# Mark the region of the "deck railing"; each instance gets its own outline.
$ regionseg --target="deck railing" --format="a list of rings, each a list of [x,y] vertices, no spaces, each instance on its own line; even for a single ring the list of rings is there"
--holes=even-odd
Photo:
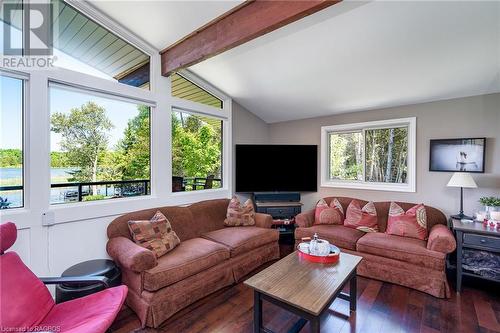
[[[78,182],[56,183],[51,184],[51,189],[61,189],[68,188],[60,193],[62,201],[52,202],[50,203],[61,203],[74,201],[79,202],[84,201],[86,196],[91,194],[91,188],[96,186],[105,188],[100,188],[98,193],[93,193],[93,195],[102,195],[105,197],[115,197],[113,198],[136,196],[150,194],[150,179],[141,179],[139,180],[105,181],[89,182]],[[193,191],[206,189],[207,180],[214,183],[210,187],[216,188],[222,186],[222,180],[218,178],[213,178],[187,177],[182,179],[182,191]],[[22,185],[13,185],[11,186],[0,186],[0,192],[15,191],[21,191],[25,187]]]

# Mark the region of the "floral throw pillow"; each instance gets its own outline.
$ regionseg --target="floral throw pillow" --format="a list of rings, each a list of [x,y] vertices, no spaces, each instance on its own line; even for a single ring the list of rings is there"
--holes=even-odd
[[[316,206],[315,211],[315,218],[314,225],[335,225],[333,224],[342,225],[344,218],[344,214],[343,209],[339,201],[334,197],[329,206],[324,199],[319,200]]]
[[[427,222],[425,206],[421,204],[414,206],[405,212],[397,203],[391,202],[388,219],[386,233],[388,234],[419,239],[422,240],[426,240],[428,236],[427,227]]]
[[[344,226],[356,229],[365,232],[378,232],[378,223],[377,212],[374,203],[370,201],[365,206],[361,208],[360,202],[356,200],[352,200],[348,207],[346,211],[346,217],[344,221]]]
[[[173,230],[169,221],[160,211],[157,211],[151,220],[128,221],[128,226],[132,237],[135,243],[152,251],[155,255],[158,258],[175,248],[180,243],[180,239]]]
[[[233,197],[230,202],[228,207],[227,212],[226,218],[224,222],[226,226],[250,226],[255,225],[255,212],[253,204],[251,199],[246,200],[244,204],[242,205],[237,197]]]

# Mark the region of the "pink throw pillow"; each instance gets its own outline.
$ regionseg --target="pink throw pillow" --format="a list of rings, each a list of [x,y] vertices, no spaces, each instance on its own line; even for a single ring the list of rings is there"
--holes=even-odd
[[[315,218],[314,225],[342,225],[344,216],[343,209],[339,201],[335,197],[331,202],[329,206],[324,199],[319,200],[316,206],[315,211]]]
[[[419,239],[422,240],[426,240],[428,236],[427,227],[426,211],[425,206],[421,204],[414,206],[405,212],[399,205],[394,202],[391,202],[389,213],[386,233],[388,234]]]
[[[344,226],[356,229],[365,232],[378,232],[378,222],[376,209],[374,203],[370,201],[362,208],[358,200],[352,200],[348,207],[346,211],[346,218],[344,222]]]

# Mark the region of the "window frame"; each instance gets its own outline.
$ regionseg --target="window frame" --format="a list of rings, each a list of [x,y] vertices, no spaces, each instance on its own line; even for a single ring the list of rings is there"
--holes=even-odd
[[[152,181],[151,183],[152,173],[151,157],[152,155],[152,119],[153,109],[156,108],[156,103],[144,100],[144,99],[139,100],[128,96],[117,94],[112,94],[93,88],[86,88],[74,83],[62,83],[62,82],[49,79],[48,84],[49,118],[51,117],[51,107],[50,102],[51,88],[70,90],[79,93],[97,97],[139,105],[144,105],[149,107],[149,120],[150,124],[149,129],[149,164],[149,181],[151,190],[152,192]],[[74,205],[78,203],[91,203],[92,201],[82,201],[80,202],[50,203],[51,207],[67,204]],[[147,197],[152,193],[135,196],[126,198]],[[52,152],[51,147],[49,144],[49,163],[51,163],[51,154]],[[49,140],[51,140],[52,131],[49,132]],[[125,198],[113,198],[113,200],[120,200]],[[50,179],[51,188],[52,190],[52,179]]]
[[[0,69],[0,75],[11,78],[21,80],[22,82],[22,99],[21,122],[21,140],[22,162],[22,206],[7,209],[4,211],[24,211],[26,207],[29,207],[29,190],[27,184],[29,180],[29,173],[27,172],[28,152],[29,146],[27,143],[29,142],[28,119],[29,113],[26,111],[29,110],[29,76],[18,72],[2,69]]]
[[[49,70],[4,71],[26,77],[24,119],[24,207],[0,211],[0,220],[15,220],[18,229],[28,229],[37,235],[45,233],[44,229],[37,227],[90,220],[108,223],[111,217],[138,210],[169,205],[181,205],[209,199],[230,198],[232,193],[231,160],[232,130],[231,117],[232,99],[189,71],[182,71],[183,76],[223,100],[223,110],[188,101],[177,100],[171,96],[171,85],[170,78],[161,75],[161,59],[159,51],[134,35],[87,2],[71,0],[64,0],[70,5],[124,40],[150,56],[150,90],[123,84],[64,68],[56,68]],[[156,104],[151,109],[151,179],[151,195],[144,196],[76,203],[69,205],[50,205],[50,129],[49,82],[59,83],[111,95]],[[225,122],[223,132],[223,188],[185,193],[172,193],[171,136],[171,111],[174,106],[185,111],[223,118]]]
[[[403,118],[366,122],[336,125],[326,126],[321,126],[321,161],[320,166],[321,170],[320,174],[321,180],[320,187],[340,188],[361,189],[403,192],[416,192],[416,117]],[[408,156],[407,160],[408,170],[407,183],[400,184],[396,183],[372,182],[366,181],[365,173],[366,165],[366,158],[365,133],[367,130],[386,129],[408,126]],[[330,179],[330,144],[329,135],[333,133],[350,133],[354,132],[363,132],[362,171],[363,181],[351,180]]]
[[[223,105],[222,109],[180,98],[171,96],[172,101],[171,112],[185,112],[193,115],[208,116],[222,121],[222,187],[217,189],[212,189],[181,192],[172,192],[172,185],[172,141],[170,137],[169,161],[170,159],[170,181],[169,188],[171,196],[183,200],[190,197],[196,198],[196,201],[209,199],[218,194],[224,197],[230,197],[232,192],[232,178],[231,173],[232,167],[231,163],[232,159],[232,99],[227,95],[214,87],[207,82],[188,70],[181,70],[178,73],[188,80],[221,100]],[[171,128],[171,118],[168,123]],[[171,129],[169,132],[171,137]]]

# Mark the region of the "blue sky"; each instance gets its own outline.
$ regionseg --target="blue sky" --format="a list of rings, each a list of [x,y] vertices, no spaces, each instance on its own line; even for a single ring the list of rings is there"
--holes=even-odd
[[[0,116],[0,148],[11,148],[20,149],[22,144],[22,138],[21,134],[22,128],[22,81],[18,79],[2,76],[0,76],[0,93],[1,101],[0,105],[1,109]]]
[[[138,114],[137,108],[136,104],[110,98],[105,98],[80,91],[70,90],[57,87],[51,87],[49,95],[50,110],[51,114],[55,112],[60,112],[68,114],[72,108],[80,107],[89,101],[92,101],[105,108],[108,117],[115,127],[109,133],[109,149],[113,149],[114,146],[123,135],[123,132],[127,125],[127,122]],[[22,141],[21,129],[22,119],[22,85],[21,80],[2,76],[0,78],[1,103],[0,122],[0,148],[5,149],[12,148],[17,149],[21,149]],[[51,151],[61,151],[59,144],[62,136],[51,132]]]

